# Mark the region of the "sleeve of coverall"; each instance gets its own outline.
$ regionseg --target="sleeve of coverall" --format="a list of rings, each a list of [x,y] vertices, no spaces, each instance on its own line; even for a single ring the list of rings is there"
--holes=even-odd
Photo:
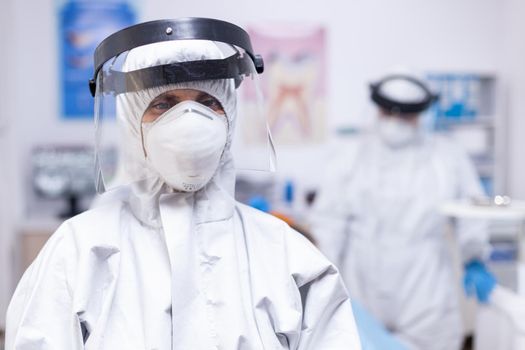
[[[509,317],[515,329],[519,334],[524,344],[525,344],[525,298],[509,289],[499,285],[497,285],[491,294],[490,299],[490,303]],[[524,349],[523,347],[515,348],[516,349]]]
[[[335,267],[314,247],[296,232],[289,234],[290,263],[294,272],[294,278],[299,289],[303,314],[302,319],[301,331],[297,342],[293,342],[293,349],[300,350],[361,350],[361,345],[353,314],[351,302],[341,277]]]
[[[460,246],[463,261],[467,262],[473,259],[477,259],[484,260],[489,252],[488,233],[487,223],[485,220],[464,218],[457,220],[458,241]],[[458,199],[468,199],[476,197],[481,197],[485,196],[479,177],[472,162],[462,148],[458,148],[456,153],[458,180],[459,180]]]
[[[63,225],[58,231],[53,234],[36,259],[24,274],[16,289],[8,308],[6,332],[6,350],[75,350],[83,348],[82,332],[77,316],[73,311],[71,294],[66,281],[66,272],[67,255],[71,251],[67,248],[65,242],[68,231]]]

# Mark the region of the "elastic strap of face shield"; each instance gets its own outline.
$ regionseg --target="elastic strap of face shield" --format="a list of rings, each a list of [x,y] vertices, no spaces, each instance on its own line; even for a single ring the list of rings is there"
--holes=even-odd
[[[393,75],[385,78],[376,83],[370,84],[371,98],[378,106],[392,113],[399,114],[409,114],[420,113],[424,111],[436,101],[438,100],[439,96],[431,93],[431,92],[425,84],[418,80],[409,76],[401,75]],[[425,97],[421,102],[413,103],[404,103],[389,98],[380,92],[383,84],[392,80],[396,80],[401,79],[406,80],[420,87],[425,92]]]

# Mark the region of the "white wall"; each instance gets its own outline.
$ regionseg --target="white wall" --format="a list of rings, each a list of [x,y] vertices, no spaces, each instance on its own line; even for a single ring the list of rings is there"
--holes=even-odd
[[[521,0],[507,0],[505,12],[505,34],[504,38],[505,42],[502,54],[502,64],[504,71],[508,94],[509,138],[508,142],[509,148],[509,170],[508,175],[509,189],[509,193],[516,198],[525,198],[525,20],[525,2]]]
[[[13,169],[12,164],[11,144],[12,140],[9,133],[11,126],[8,119],[9,106],[8,83],[11,78],[9,69],[6,69],[12,62],[8,54],[0,54],[0,67],[2,67],[2,79],[0,79],[0,328],[5,328],[5,312],[11,291],[12,269],[11,253],[12,241],[12,221],[8,219],[12,217],[11,205],[13,194],[11,190]],[[10,44],[8,38],[9,29],[11,24],[11,4],[7,3],[2,5],[0,12],[0,47],[5,48]],[[1,52],[8,52],[6,49]]]
[[[142,5],[144,20],[172,17],[197,16],[222,18],[242,25],[262,21],[305,21],[324,24],[328,27],[329,57],[328,77],[329,89],[329,122],[332,127],[361,119],[367,92],[366,83],[381,72],[396,64],[404,64],[420,70],[433,69],[456,69],[500,71],[502,46],[504,10],[501,0],[351,0],[343,1],[291,0],[287,1],[275,0],[258,1],[234,0],[227,1],[207,0],[194,1],[144,0]],[[26,220],[27,194],[27,156],[34,145],[46,143],[83,143],[92,141],[92,125],[90,121],[60,121],[58,113],[58,68],[56,8],[54,0],[25,1],[2,0],[0,12],[11,21],[0,18],[0,22],[9,26],[8,46],[6,54],[8,59],[7,84],[0,86],[0,95],[8,100],[6,107],[11,123],[10,136],[13,141],[7,149],[10,157],[1,167],[12,171],[7,187],[11,192],[9,196],[10,217],[17,223]],[[280,175],[297,177],[315,173],[323,164],[320,148],[303,148],[298,152],[292,148],[280,147]],[[514,178],[516,192],[525,197],[525,191]],[[11,5],[12,12],[3,11]],[[0,301],[0,316],[4,314]],[[525,169],[518,168],[520,175]]]

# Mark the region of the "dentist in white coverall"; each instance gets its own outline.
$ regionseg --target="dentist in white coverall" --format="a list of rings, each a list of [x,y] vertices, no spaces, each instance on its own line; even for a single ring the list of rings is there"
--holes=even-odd
[[[123,163],[116,178],[137,179],[118,189],[121,200],[114,200],[67,220],[53,235],[20,281],[8,308],[6,350],[146,349],[153,350],[181,349],[186,350],[237,349],[358,350],[360,346],[348,295],[337,269],[304,238],[279,219],[238,203],[233,198],[235,175],[230,145],[236,118],[236,88],[242,76],[248,81],[254,59],[245,31],[229,23],[207,19],[182,19],[150,22],[132,27],[111,36],[96,50],[107,64],[96,73],[96,107],[101,114],[112,108],[102,97],[114,98],[118,131],[122,138],[120,153]],[[232,57],[226,57],[220,46],[237,47]]]
[[[375,133],[361,137],[355,149],[342,150],[332,165],[326,168],[327,176],[320,188],[314,211],[316,216],[312,230],[320,248],[339,268],[352,297],[377,319],[409,349],[430,350],[456,350],[460,348],[463,335],[458,290],[444,235],[446,220],[439,212],[440,204],[449,200],[483,196],[483,191],[479,179],[472,164],[465,153],[450,140],[421,132],[419,115],[434,102],[435,97],[421,81],[407,75],[390,75],[371,86],[371,96],[378,109],[379,115]],[[487,233],[483,222],[462,220],[457,222],[457,236],[464,263],[484,259],[487,251]]]

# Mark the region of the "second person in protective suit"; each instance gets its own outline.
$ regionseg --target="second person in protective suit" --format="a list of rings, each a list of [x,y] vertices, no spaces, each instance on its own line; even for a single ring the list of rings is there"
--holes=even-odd
[[[240,28],[222,21],[194,18],[143,23],[113,34],[100,45],[96,54],[96,76],[91,85],[95,96],[97,137],[108,131],[118,140],[120,163],[114,178],[107,177],[103,144],[98,143],[97,161],[98,187],[103,190],[120,183],[118,200],[113,200],[66,221],[54,234],[20,281],[8,311],[6,349],[72,350],[77,349],[197,349],[310,349],[361,349],[349,298],[337,269],[305,239],[282,221],[236,202],[233,197],[235,172],[230,146],[237,114],[237,88],[256,78],[262,71],[262,60],[253,54],[248,35]],[[106,120],[116,121],[116,130],[100,128]]]
[[[436,99],[423,82],[411,76],[395,74],[386,77],[371,86],[371,98],[377,107],[378,117],[375,133],[361,137],[356,148],[339,154],[333,164],[326,169],[327,176],[316,200],[313,232],[321,250],[338,266],[353,298],[360,303],[391,332],[410,349],[429,350],[452,350],[460,348],[463,335],[457,288],[444,234],[446,218],[439,213],[440,205],[449,200],[484,196],[481,184],[472,164],[465,153],[447,138],[422,133],[420,115]],[[487,251],[487,234],[484,222],[461,220],[457,222],[457,237],[465,264],[473,260],[482,261]]]

